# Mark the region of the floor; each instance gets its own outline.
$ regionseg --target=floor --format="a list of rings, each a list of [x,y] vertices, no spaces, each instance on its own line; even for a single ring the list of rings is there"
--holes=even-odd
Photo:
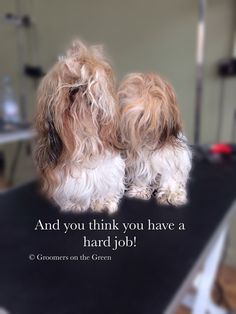
[[[212,294],[213,299],[217,305],[221,306],[228,310],[232,313],[236,313],[236,268],[226,264],[222,264],[220,267],[217,278],[215,282],[214,288]],[[191,314],[191,311],[187,308],[183,306],[180,306],[176,312],[175,314]]]
[[[226,245],[222,264],[221,264],[212,294],[215,303],[227,309],[233,313],[236,313],[236,213],[231,221],[229,230],[228,239]],[[191,311],[183,306],[181,306],[175,314],[191,314]]]

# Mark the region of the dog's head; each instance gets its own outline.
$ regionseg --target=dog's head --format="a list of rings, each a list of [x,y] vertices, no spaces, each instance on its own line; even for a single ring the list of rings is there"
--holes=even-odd
[[[37,111],[35,119],[35,124],[38,135],[38,141],[36,147],[35,157],[39,170],[44,173],[58,166],[76,159],[77,162],[89,159],[103,152],[106,148],[111,150],[115,149],[117,143],[118,111],[115,89],[115,83],[112,68],[103,56],[102,50],[97,46],[88,47],[76,39],[68,51],[65,57],[61,58],[48,73],[43,79],[38,90]]]
[[[179,135],[182,129],[182,126],[179,109],[174,90],[170,84],[155,74],[148,74],[134,73],[127,76],[120,85],[118,92],[121,114],[121,128],[122,140],[128,151],[135,153],[138,153],[142,148],[146,148],[152,151],[171,141]]]

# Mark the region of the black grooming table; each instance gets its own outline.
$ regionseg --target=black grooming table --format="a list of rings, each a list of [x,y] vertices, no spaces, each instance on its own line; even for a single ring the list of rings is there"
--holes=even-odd
[[[160,314],[164,311],[187,276],[209,240],[225,216],[236,195],[236,164],[229,163],[221,164],[196,163],[194,167],[189,185],[190,202],[187,206],[177,209],[170,206],[164,207],[156,205],[155,200],[143,201],[124,199],[118,213],[110,217],[105,214],[78,214],[62,213],[39,194],[37,183],[33,183],[20,187],[0,196],[0,306],[8,309],[11,314],[116,314]],[[137,247],[123,248],[113,252],[110,248],[84,248],[82,242],[84,234],[89,238],[104,239],[108,236],[125,238],[121,231],[75,231],[65,234],[61,231],[35,231],[34,228],[39,218],[43,222],[54,222],[59,218],[61,223],[66,222],[82,222],[87,223],[95,219],[109,222],[114,219],[118,222],[146,222],[148,218],[153,222],[172,222],[176,224],[184,222],[186,227],[185,231],[135,231],[127,233],[128,237],[137,236]],[[98,254],[100,256],[111,256],[112,260],[100,261],[72,261],[68,260],[54,261],[29,261],[29,254],[40,254],[47,256],[74,256]]]

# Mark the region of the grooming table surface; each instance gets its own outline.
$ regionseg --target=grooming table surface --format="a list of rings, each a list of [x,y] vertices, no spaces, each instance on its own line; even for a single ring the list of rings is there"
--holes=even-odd
[[[39,194],[37,184],[33,183],[17,188],[5,194],[0,195],[0,307],[4,307],[12,314],[85,314],[89,313],[104,314],[162,314],[190,272],[212,236],[224,218],[236,195],[236,164],[229,164],[214,165],[206,163],[197,163],[194,167],[189,185],[190,200],[188,205],[178,209],[168,206],[162,206],[156,205],[155,200],[143,201],[124,199],[118,213],[110,217],[105,214],[78,214],[62,213]],[[64,234],[64,231],[34,231],[38,219],[49,222],[54,222],[59,218],[61,223],[66,222],[83,222],[87,223],[93,219],[109,222],[113,219],[120,223],[125,222],[147,222],[147,218],[154,222],[173,222],[176,226],[180,222],[185,222],[186,231],[134,231],[126,233],[130,237],[137,236],[137,246],[133,248],[123,248],[113,251],[109,248],[83,248],[83,236],[96,239],[104,239],[108,236],[121,238],[125,236],[121,231],[75,231]],[[41,253],[50,256],[58,255],[71,256],[90,255],[94,253],[99,255],[112,257],[112,261],[30,261],[28,255]]]

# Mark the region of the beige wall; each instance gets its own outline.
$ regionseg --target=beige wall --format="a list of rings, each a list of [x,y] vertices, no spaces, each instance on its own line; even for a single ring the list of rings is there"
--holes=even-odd
[[[176,89],[184,120],[185,128],[191,142],[193,138],[193,126],[195,87],[195,56],[197,13],[197,0],[57,0],[21,0],[22,12],[31,14],[36,22],[34,35],[27,31],[27,41],[21,33],[25,46],[24,55],[25,61],[35,62],[28,40],[37,42],[38,37],[37,59],[46,71],[53,63],[59,54],[63,53],[66,46],[74,36],[79,36],[92,43],[105,43],[106,49],[110,56],[119,79],[129,71],[157,71],[170,80]],[[218,118],[219,80],[216,74],[216,64],[220,58],[229,56],[232,49],[234,26],[234,13],[235,9],[234,0],[208,0],[206,48],[205,84],[202,123],[202,142],[216,141],[217,122]],[[10,74],[14,79],[15,86],[19,88],[19,71],[15,28],[8,24],[1,23],[0,33],[1,41],[0,57],[2,61],[0,69],[0,77],[6,73]],[[232,114],[236,107],[236,96],[235,79],[229,79],[226,84],[225,105],[225,113],[221,139],[230,140],[232,124]],[[34,105],[34,84],[27,80],[25,89],[28,93],[28,108],[29,116],[32,116]],[[1,0],[0,5],[0,13],[10,11],[15,12],[15,0]]]

